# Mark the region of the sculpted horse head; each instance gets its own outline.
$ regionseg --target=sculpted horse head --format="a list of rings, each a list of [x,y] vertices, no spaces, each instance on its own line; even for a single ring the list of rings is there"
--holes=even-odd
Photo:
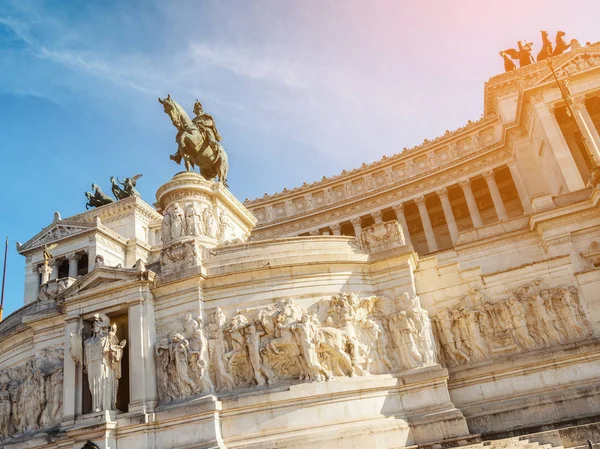
[[[158,100],[163,106],[164,112],[170,117],[173,124],[180,131],[185,128],[195,127],[187,114],[183,108],[174,100],[168,95],[166,98],[162,99],[159,96]]]

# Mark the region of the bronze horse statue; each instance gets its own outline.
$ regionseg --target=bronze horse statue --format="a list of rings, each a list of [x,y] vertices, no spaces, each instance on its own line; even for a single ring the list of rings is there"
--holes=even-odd
[[[198,166],[203,177],[208,180],[212,180],[218,176],[220,182],[227,187],[228,158],[222,146],[215,140],[211,139],[208,131],[191,120],[183,108],[168,95],[165,99],[157,99],[163,106],[165,111],[178,131],[175,139],[178,144],[178,151],[169,157],[179,164],[183,158],[187,171],[193,170],[194,166]]]
[[[105,194],[97,184],[92,184],[92,190],[94,190],[94,193],[89,192],[85,192],[85,195],[88,200],[88,203],[86,203],[86,211],[90,207],[100,207],[104,205],[109,204],[115,202],[109,196]]]

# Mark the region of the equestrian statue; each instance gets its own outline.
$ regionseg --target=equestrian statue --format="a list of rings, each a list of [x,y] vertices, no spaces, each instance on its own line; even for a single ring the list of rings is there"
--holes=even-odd
[[[220,143],[221,137],[216,127],[212,116],[204,112],[202,105],[197,99],[194,108],[195,118],[191,120],[182,107],[168,95],[165,99],[157,99],[163,106],[165,111],[178,131],[175,139],[178,145],[177,152],[169,157],[179,165],[183,159],[187,171],[192,171],[196,165],[200,168],[200,173],[206,180],[214,180],[218,175],[218,180],[226,187],[228,187],[227,181],[228,163],[227,155]]]

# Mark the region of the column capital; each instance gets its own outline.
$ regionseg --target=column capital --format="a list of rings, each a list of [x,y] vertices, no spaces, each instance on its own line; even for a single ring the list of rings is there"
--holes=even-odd
[[[376,223],[382,223],[382,213],[379,209],[378,211],[372,212],[371,215]]]
[[[51,273],[52,269],[52,267],[48,264],[44,263],[37,267],[37,271],[41,274],[47,274]]]
[[[78,261],[82,258],[83,254],[81,253],[73,253],[66,256],[66,257],[68,261]]]
[[[570,104],[571,108],[574,112],[578,112],[583,108],[585,108],[585,95],[577,95],[571,97],[571,101]]]
[[[317,236],[321,234],[320,233],[318,229],[317,230],[313,230],[309,231],[309,235],[313,236]]]
[[[425,196],[420,196],[416,198],[414,198],[414,202],[418,205],[416,206],[422,207],[420,206],[425,206]]]
[[[494,173],[494,172],[493,168],[482,173],[482,175],[486,181],[493,179],[495,180]]]
[[[459,181],[458,180],[458,185],[464,190],[471,190],[471,180],[469,179],[464,179]]]
[[[436,193],[440,198],[444,197],[447,197],[448,195],[448,191],[447,187],[443,187],[437,190],[436,189]]]
[[[402,203],[399,203],[392,205],[392,208],[397,215],[400,214],[404,214],[404,204]]]
[[[354,226],[360,226],[361,224],[361,218],[359,217],[354,218],[350,219],[350,223]]]
[[[341,225],[338,223],[336,223],[329,226],[334,236],[335,235],[341,235]]]

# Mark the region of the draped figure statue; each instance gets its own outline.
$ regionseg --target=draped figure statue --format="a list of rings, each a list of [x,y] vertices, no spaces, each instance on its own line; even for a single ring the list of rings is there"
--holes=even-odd
[[[97,412],[105,410],[115,410],[118,387],[118,383],[121,376],[121,361],[126,340],[119,342],[116,336],[116,324],[111,327],[109,318],[103,314],[94,314],[93,336],[84,341],[85,357],[85,364],[88,377],[88,382],[92,397],[92,411]]]

